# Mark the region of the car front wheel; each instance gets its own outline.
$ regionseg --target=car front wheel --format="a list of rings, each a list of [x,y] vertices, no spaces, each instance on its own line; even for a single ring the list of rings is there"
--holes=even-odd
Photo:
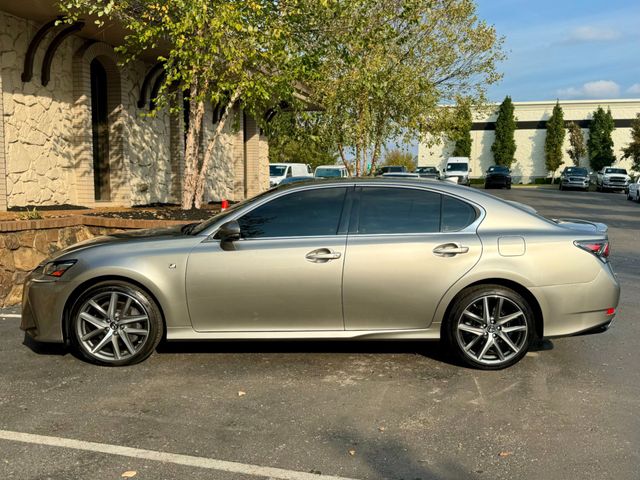
[[[81,293],[71,312],[71,334],[73,342],[78,351],[91,362],[103,365],[119,366],[137,363],[147,358],[155,349],[163,336],[163,324],[160,311],[156,303],[150,295],[138,286],[122,281],[107,281],[96,284]]]
[[[518,292],[499,285],[482,285],[467,289],[455,300],[444,326],[444,337],[450,349],[460,361],[470,367],[487,370],[498,370],[515,364],[526,354],[534,334],[534,316],[528,303]]]

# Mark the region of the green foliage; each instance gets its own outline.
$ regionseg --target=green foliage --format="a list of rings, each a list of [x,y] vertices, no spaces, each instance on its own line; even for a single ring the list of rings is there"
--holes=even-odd
[[[31,211],[28,207],[27,207],[24,212],[20,212],[18,215],[18,219],[21,220],[34,220],[41,219],[43,218],[39,211],[37,211],[35,205]]]
[[[545,142],[545,164],[547,169],[551,174],[553,179],[555,173],[563,162],[563,145],[566,132],[565,132],[563,111],[558,101],[553,109],[552,114],[547,123]]]
[[[623,150],[623,158],[627,158],[632,160],[632,169],[636,171],[640,171],[640,114],[637,114],[636,118],[632,121],[631,128],[631,134],[632,138],[630,143]]]
[[[498,116],[496,121],[495,134],[495,139],[491,149],[493,153],[495,164],[502,165],[510,168],[511,164],[515,161],[514,157],[516,149],[516,144],[514,136],[516,128],[516,119],[514,115],[514,106],[510,96],[506,96],[499,108]]]
[[[456,114],[459,118],[459,122],[453,132],[448,136],[455,142],[454,149],[451,156],[458,157],[470,157],[472,145],[471,130],[473,120],[470,106],[467,104],[462,104],[456,110]]]
[[[575,166],[580,166],[580,160],[587,154],[587,150],[585,144],[583,132],[579,125],[574,122],[570,122],[568,125],[570,147],[567,151]]]
[[[364,173],[369,163],[375,169],[386,142],[410,143],[428,134],[439,134],[461,122],[450,109],[439,108],[443,104],[457,104],[465,101],[474,105],[484,104],[485,89],[501,77],[496,71],[496,63],[502,59],[502,40],[498,38],[493,27],[478,19],[474,2],[470,0],[396,0],[388,2],[372,2],[368,0],[348,0],[331,3],[330,16],[315,16],[322,33],[316,39],[324,48],[321,65],[316,78],[309,82],[314,102],[323,107],[324,132],[329,135],[344,159],[353,158],[356,176]]]
[[[613,118],[610,110],[604,111],[603,107],[599,107],[594,113],[589,129],[589,137],[587,145],[590,162],[591,167],[596,171],[600,171],[603,167],[612,165],[616,159],[613,152],[613,141],[611,135],[615,127]]]
[[[266,131],[269,138],[269,162],[286,163],[302,163],[309,164],[314,171],[317,166],[337,164],[338,156],[337,151],[320,132],[316,115],[301,116],[291,112],[284,112],[276,115]]]
[[[417,163],[417,159],[409,152],[404,151],[397,149],[391,149],[386,152],[384,159],[384,165],[393,166],[404,166],[407,172],[411,172],[415,170]]]

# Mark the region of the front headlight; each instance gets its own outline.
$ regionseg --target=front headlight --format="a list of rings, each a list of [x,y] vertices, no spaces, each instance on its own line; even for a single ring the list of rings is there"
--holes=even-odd
[[[43,274],[49,276],[56,277],[58,278],[63,276],[65,272],[75,264],[78,260],[66,260],[62,261],[55,261],[45,264],[43,271]]]

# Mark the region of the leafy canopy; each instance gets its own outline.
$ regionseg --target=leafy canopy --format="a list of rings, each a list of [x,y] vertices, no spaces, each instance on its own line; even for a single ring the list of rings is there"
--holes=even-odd
[[[510,96],[506,96],[499,108],[495,129],[495,139],[491,149],[494,156],[494,160],[497,165],[502,165],[508,167],[515,161],[514,157],[516,149],[516,144],[514,136],[516,128],[516,119],[514,115],[514,106]]]
[[[567,151],[575,166],[580,166],[580,161],[587,153],[584,137],[581,127],[573,121],[568,124],[570,148]]]
[[[612,133],[615,128],[614,121],[610,109],[606,111],[601,107],[599,107],[593,114],[589,129],[589,137],[587,145],[590,162],[593,169],[597,171],[601,170],[603,167],[612,165],[616,159],[613,152],[613,146]]]
[[[631,128],[631,141],[628,146],[623,149],[623,158],[632,159],[632,169],[636,171],[640,171],[640,114],[637,114],[636,118],[632,121]]]

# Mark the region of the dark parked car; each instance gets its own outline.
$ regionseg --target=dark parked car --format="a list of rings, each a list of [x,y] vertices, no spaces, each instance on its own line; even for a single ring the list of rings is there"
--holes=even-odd
[[[431,166],[422,166],[416,168],[415,173],[417,173],[421,178],[425,178],[440,179],[440,174],[439,170],[435,167]]]
[[[380,176],[386,173],[403,173],[407,172],[406,168],[404,166],[392,165],[384,166],[377,169],[375,174],[376,176]]]
[[[510,189],[511,187],[512,179],[510,170],[507,167],[494,165],[489,167],[486,174],[485,179],[485,189],[492,188],[505,188]]]
[[[566,167],[561,174],[559,186],[559,190],[564,190],[570,188],[577,188],[586,191],[589,189],[589,184],[590,182],[588,169],[583,167]]]

